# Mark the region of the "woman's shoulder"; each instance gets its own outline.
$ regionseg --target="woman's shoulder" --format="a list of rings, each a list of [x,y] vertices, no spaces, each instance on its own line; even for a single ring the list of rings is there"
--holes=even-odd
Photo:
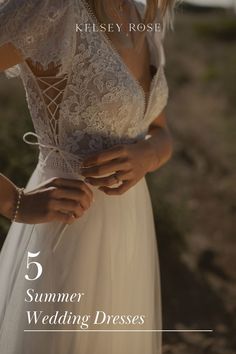
[[[70,56],[70,49],[71,43],[67,40],[70,38],[71,28],[65,24],[71,22],[73,15],[73,6],[76,0],[0,0],[0,47],[10,43],[21,55],[24,60],[31,58],[33,62],[37,62],[46,68],[50,62],[58,62],[58,65],[64,62],[68,62],[66,56]]]
[[[16,30],[19,23],[23,25],[23,20],[26,26],[29,22],[40,21],[43,17],[47,17],[51,21],[72,5],[74,2],[74,0],[0,0],[0,29],[2,29],[5,24],[9,22],[14,23]]]

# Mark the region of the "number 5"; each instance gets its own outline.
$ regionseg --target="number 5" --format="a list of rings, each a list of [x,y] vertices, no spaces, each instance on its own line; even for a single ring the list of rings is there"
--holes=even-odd
[[[36,265],[37,269],[37,273],[36,277],[32,278],[30,278],[28,274],[25,275],[25,279],[28,280],[33,281],[39,278],[42,274],[43,270],[42,266],[39,262],[31,261],[30,262],[30,258],[32,258],[36,257],[40,254],[40,250],[38,253],[34,253],[28,252],[27,261],[27,269],[31,268],[30,267],[30,265]]]

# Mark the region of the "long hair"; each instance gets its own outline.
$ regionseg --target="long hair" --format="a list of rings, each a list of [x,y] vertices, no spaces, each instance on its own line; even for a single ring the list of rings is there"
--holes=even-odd
[[[166,26],[172,26],[173,14],[174,5],[176,1],[174,0],[146,0],[147,5],[146,8],[146,12],[143,21],[145,24],[153,22],[159,9],[160,13],[162,19]],[[90,0],[95,10],[97,16],[99,20],[104,20],[104,7],[109,5],[110,0],[97,0]]]

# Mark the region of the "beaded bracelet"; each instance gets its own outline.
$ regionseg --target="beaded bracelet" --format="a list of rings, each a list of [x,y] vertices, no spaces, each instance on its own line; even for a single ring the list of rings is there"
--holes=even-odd
[[[18,192],[18,196],[16,204],[16,207],[14,212],[13,217],[11,221],[14,222],[15,222],[17,217],[20,206],[21,201],[24,190],[24,188],[17,188]]]

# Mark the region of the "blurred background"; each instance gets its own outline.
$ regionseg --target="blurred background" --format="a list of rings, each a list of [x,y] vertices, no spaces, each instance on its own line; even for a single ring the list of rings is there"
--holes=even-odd
[[[164,329],[214,329],[214,334],[164,333],[164,354],[232,354],[236,352],[236,292],[235,221],[236,133],[235,119],[236,115],[236,1],[211,0],[207,1],[193,0],[184,2],[176,8],[175,30],[166,34],[165,49],[167,54],[166,73],[169,84],[170,96],[167,112],[169,124],[174,140],[174,156],[166,166],[148,176],[148,182],[153,202],[161,267]],[[36,164],[38,152],[36,148],[27,146],[22,141],[23,134],[32,128],[23,87],[19,79],[7,79],[4,74],[0,74],[0,171],[20,186],[25,185]],[[9,222],[0,217],[0,232],[2,244],[9,228]]]

